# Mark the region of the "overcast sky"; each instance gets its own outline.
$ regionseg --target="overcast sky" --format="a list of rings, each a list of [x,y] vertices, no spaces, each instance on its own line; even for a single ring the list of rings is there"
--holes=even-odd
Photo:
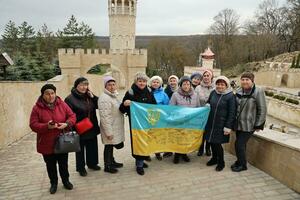
[[[185,35],[206,33],[208,27],[212,24],[214,16],[222,9],[229,8],[236,10],[241,17],[241,21],[253,17],[255,11],[262,0],[229,0],[225,1],[215,0],[138,0],[137,21],[137,35]],[[65,26],[69,17],[74,14],[78,21],[82,21],[91,26],[96,35],[103,36],[108,36],[108,23],[107,0],[0,0],[0,34],[2,35],[6,24],[10,20],[14,21],[18,26],[25,20],[36,29],[39,29],[45,22],[50,29],[55,32]],[[287,1],[285,0],[278,0],[280,5]]]

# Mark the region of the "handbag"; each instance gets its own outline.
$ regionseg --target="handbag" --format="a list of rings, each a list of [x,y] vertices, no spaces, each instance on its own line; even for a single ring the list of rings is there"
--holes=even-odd
[[[75,127],[78,134],[81,135],[85,133],[93,127],[93,125],[90,119],[90,111],[88,111],[88,117],[87,117],[75,124]],[[89,99],[88,101],[87,99],[88,105],[89,108],[90,106]]]
[[[79,122],[75,124],[75,127],[79,135],[81,135],[92,128],[93,126],[93,125],[89,118],[87,117],[85,118]]]
[[[57,138],[54,149],[54,153],[57,154],[73,152],[77,152],[81,151],[80,146],[80,137],[77,133],[77,132],[72,130],[67,132],[66,133],[63,129],[63,133],[60,134]]]

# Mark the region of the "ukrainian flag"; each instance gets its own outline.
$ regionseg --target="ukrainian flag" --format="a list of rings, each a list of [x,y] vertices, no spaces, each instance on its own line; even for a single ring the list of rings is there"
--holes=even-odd
[[[137,155],[146,156],[154,153],[163,152],[189,153],[198,150],[203,137],[204,130],[206,125],[210,109],[210,107],[189,108],[187,107],[167,105],[157,105],[132,102],[130,108],[132,135],[133,154]]]

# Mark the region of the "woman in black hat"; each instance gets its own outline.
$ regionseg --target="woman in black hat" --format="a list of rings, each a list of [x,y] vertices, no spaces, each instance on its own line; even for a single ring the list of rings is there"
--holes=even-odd
[[[98,97],[93,94],[89,89],[89,83],[87,79],[83,77],[79,77],[74,83],[74,86],[71,91],[71,94],[64,100],[76,114],[77,119],[77,123],[84,119],[88,117],[92,123],[93,127],[80,135],[80,141],[81,151],[76,153],[76,171],[78,171],[81,176],[86,176],[87,172],[85,168],[85,164],[89,168],[93,170],[98,170],[102,169],[98,165],[99,161],[98,160],[98,148],[97,135],[101,132],[99,127],[97,118],[96,113],[98,98]]]
[[[57,165],[58,164],[60,174],[64,187],[69,190],[73,190],[73,184],[69,181],[68,160],[68,153],[54,154],[54,150],[55,142],[59,134],[62,133],[63,129],[70,127],[74,125],[76,120],[76,116],[65,102],[61,98],[56,95],[56,87],[52,84],[45,84],[41,89],[41,94],[33,108],[31,113],[30,120],[30,127],[33,131],[37,133],[37,152],[42,154],[44,160],[46,164],[47,171],[51,186],[50,189],[50,194],[56,193],[58,184]]]

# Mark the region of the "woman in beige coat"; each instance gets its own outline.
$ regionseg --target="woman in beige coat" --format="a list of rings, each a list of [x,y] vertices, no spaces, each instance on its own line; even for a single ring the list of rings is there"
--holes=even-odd
[[[116,82],[114,78],[110,76],[106,76],[104,79],[104,84],[105,88],[104,91],[99,98],[98,102],[98,106],[100,118],[100,126],[102,141],[105,146],[104,149],[104,160],[105,166],[104,171],[110,173],[117,173],[118,171],[116,168],[124,167],[122,163],[118,163],[114,160],[113,153],[113,148],[119,149],[123,148],[125,139],[124,132],[124,118],[123,114],[119,111],[120,101],[117,99]]]

